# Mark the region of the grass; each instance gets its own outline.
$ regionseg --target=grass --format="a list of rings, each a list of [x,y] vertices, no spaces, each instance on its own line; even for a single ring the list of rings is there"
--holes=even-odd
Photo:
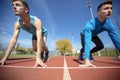
[[[9,58],[32,58],[37,56],[34,54],[10,54]],[[3,58],[4,54],[5,53],[1,53],[0,55],[0,59]]]
[[[9,58],[35,58],[36,56],[36,55],[32,53],[33,54],[26,53],[22,54],[24,53],[20,53],[18,54],[10,54]],[[108,50],[109,51],[104,50],[102,51],[101,52],[101,57],[118,57],[119,55],[120,54],[115,51],[113,49],[112,51]],[[0,59],[4,57],[3,56],[5,55],[5,52],[0,52]],[[97,52],[92,55],[94,56],[98,56],[98,52]],[[80,54],[74,54],[74,56],[78,56]],[[69,55],[65,55],[68,56],[72,56],[70,53]]]

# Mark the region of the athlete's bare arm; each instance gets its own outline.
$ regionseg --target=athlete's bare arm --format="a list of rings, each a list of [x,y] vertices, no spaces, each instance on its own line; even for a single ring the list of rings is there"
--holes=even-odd
[[[35,20],[34,26],[35,24],[36,29],[37,43],[37,51],[36,62],[35,67],[38,67],[36,66],[41,65],[43,67],[47,67],[43,62],[40,57],[41,56],[41,52],[42,42],[42,25],[41,21],[37,18]]]
[[[18,21],[15,23],[13,35],[10,41],[7,49],[5,55],[0,62],[2,64],[0,65],[4,65],[6,61],[13,49],[17,41],[17,40],[20,30],[19,22]]]

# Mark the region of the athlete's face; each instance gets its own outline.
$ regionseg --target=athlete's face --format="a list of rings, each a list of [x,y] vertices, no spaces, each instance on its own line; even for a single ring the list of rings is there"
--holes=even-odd
[[[11,4],[13,5],[13,10],[15,15],[19,15],[26,14],[28,11],[28,9],[23,5],[21,1],[15,1]]]
[[[106,4],[102,6],[98,12],[98,16],[105,19],[108,18],[109,18],[112,13],[112,5],[110,4]]]

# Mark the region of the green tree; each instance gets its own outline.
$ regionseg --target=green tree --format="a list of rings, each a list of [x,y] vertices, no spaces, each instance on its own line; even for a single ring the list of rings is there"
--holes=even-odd
[[[67,39],[60,39],[62,40],[58,40],[56,43],[56,50],[57,50],[62,54],[60,55],[64,55],[66,53],[72,54],[72,47],[71,42]]]
[[[29,54],[33,54],[34,53],[33,48],[28,48],[28,52]]]
[[[26,54],[26,50],[22,47],[20,46],[18,47],[17,47],[16,51],[21,54]]]

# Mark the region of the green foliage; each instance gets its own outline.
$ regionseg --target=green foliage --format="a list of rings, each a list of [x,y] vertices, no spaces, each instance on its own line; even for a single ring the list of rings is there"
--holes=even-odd
[[[56,50],[57,50],[62,54],[60,55],[65,55],[63,54],[67,53],[71,54],[72,52],[72,46],[69,40],[67,39],[60,39],[62,40],[58,40],[56,43]]]
[[[34,53],[33,48],[28,48],[28,52],[29,54],[33,54]]]
[[[10,54],[9,58],[31,58],[37,56],[34,54]],[[4,57],[5,53],[0,53],[0,59]]]
[[[27,53],[25,49],[22,47],[20,46],[16,48],[17,55],[18,54],[26,54]]]
[[[17,54],[33,54],[34,52],[32,48],[29,48],[27,49],[23,47],[19,46],[17,46],[15,50]]]
[[[103,56],[112,57],[116,57],[119,56],[119,52],[114,48],[105,48],[100,51],[102,57]],[[96,52],[92,54],[95,56],[98,56],[98,52]]]

